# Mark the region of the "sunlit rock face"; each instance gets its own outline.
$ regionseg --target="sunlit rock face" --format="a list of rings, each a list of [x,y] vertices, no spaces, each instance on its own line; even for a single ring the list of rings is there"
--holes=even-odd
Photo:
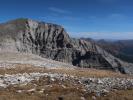
[[[110,70],[119,71],[123,73],[132,73],[132,65],[122,61],[115,57],[110,54],[103,49],[98,46],[94,43],[90,41],[90,42],[83,40],[70,38],[69,36],[63,27],[59,25],[48,23],[35,21],[30,19],[15,19],[17,20],[10,21],[6,23],[0,24],[0,51],[17,52],[23,52],[30,53],[38,55],[42,57],[48,58],[59,61],[71,64],[76,66],[90,68],[106,69]]]

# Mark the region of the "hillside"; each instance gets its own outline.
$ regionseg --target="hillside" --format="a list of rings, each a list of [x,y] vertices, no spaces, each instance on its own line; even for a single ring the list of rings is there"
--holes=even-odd
[[[72,66],[71,65],[59,62],[48,59],[42,58],[36,55],[23,53],[15,53],[4,52],[0,53],[0,100],[45,100],[98,100],[115,100],[119,99],[124,100],[132,100],[133,94],[132,96],[133,90],[133,77],[125,74],[123,74],[116,72],[104,70],[98,70],[90,68],[79,68]]]
[[[133,96],[133,75],[132,77],[133,69],[133,64],[125,62],[115,57],[109,53],[92,40],[87,41],[80,39],[74,39],[70,37],[62,26],[54,24],[42,22],[35,21],[30,19],[18,19],[0,24],[0,86],[0,100],[132,100]]]
[[[104,49],[113,55],[123,60],[128,62],[133,63],[133,40],[125,40],[111,41],[113,42],[110,41],[100,40],[97,42],[102,48],[106,48]]]
[[[75,39],[70,38],[69,36],[63,27],[59,25],[48,23],[35,21],[30,19],[26,19],[20,18],[22,19],[18,19],[7,22],[0,25],[0,33],[1,37],[0,42],[0,51],[14,52],[27,53],[38,55],[44,58],[49,58],[53,60],[60,61],[66,63],[68,63],[72,65],[87,68],[94,68],[110,70],[117,71],[130,74],[133,72],[132,67],[133,65],[122,61],[119,59],[113,56],[97,45],[95,43],[86,41],[85,40]]]

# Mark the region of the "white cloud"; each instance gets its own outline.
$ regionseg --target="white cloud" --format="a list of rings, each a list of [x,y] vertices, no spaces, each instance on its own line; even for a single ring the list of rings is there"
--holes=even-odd
[[[69,14],[71,12],[60,8],[53,7],[49,7],[48,9],[53,12],[65,14]]]
[[[124,19],[128,16],[126,16],[122,14],[117,13],[113,13],[109,15],[108,18],[115,19]]]

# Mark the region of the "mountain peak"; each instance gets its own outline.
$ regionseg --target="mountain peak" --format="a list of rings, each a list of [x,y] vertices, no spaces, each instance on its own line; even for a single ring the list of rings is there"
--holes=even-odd
[[[131,71],[124,70],[125,66],[130,66],[132,66],[127,63],[126,63],[115,57],[110,54],[96,44],[90,41],[88,42],[83,40],[70,38],[69,36],[63,27],[59,25],[48,23],[36,21],[31,19],[23,18],[18,18],[20,19],[13,20],[1,25],[0,26],[0,33],[1,37],[0,42],[0,51],[20,52],[21,53],[23,52],[35,54],[45,58],[49,58],[55,60],[71,64],[75,66],[84,67],[91,68],[89,67],[101,69],[106,69],[110,70],[119,71],[123,73],[128,73]]]

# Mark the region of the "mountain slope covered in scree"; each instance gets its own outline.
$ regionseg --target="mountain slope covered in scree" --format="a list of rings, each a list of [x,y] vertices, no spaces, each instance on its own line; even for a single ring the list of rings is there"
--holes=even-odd
[[[113,56],[109,53],[107,52],[103,49],[99,47],[96,43],[90,42],[83,40],[70,38],[69,36],[63,27],[59,25],[48,23],[35,21],[30,19],[24,19],[20,18],[22,19],[17,19],[9,22],[0,24],[0,51],[15,52],[23,52],[35,54],[45,58],[49,58],[54,60],[63,62],[71,64],[75,66],[91,68],[105,69],[110,70],[119,71],[123,73],[132,73],[133,71],[133,65],[122,61],[119,59]]]

